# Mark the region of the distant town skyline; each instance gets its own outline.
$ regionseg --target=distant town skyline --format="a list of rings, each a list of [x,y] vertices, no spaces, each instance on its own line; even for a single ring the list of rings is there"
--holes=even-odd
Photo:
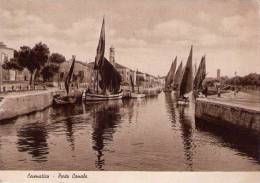
[[[15,0],[0,0],[0,41],[4,42],[7,46],[16,49],[23,45],[32,46],[40,41],[47,44],[52,52],[57,52],[62,54],[69,60],[74,53],[80,61],[94,61],[103,15],[106,22],[106,57],[109,58],[109,47],[113,45],[115,49],[115,61],[132,69],[137,69],[155,75],[166,75],[174,58],[178,56],[178,65],[182,59],[185,64],[192,44],[193,46],[193,60],[198,66],[202,56],[206,54],[206,63],[208,76],[217,77],[217,69],[221,69],[221,75],[234,76],[235,72],[241,76],[254,72],[259,73],[260,65],[260,36],[259,1],[255,0],[244,1],[240,0],[221,0],[217,1],[203,0],[186,1],[172,0],[159,1],[155,0],[133,0],[129,1],[107,0],[96,1],[92,0],[58,0],[54,1],[48,0],[44,1],[32,0],[19,1]]]

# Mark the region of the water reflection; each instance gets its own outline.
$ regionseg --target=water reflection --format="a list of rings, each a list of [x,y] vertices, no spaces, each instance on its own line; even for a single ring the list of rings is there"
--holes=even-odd
[[[40,123],[29,123],[31,124],[27,124],[20,128],[17,134],[18,139],[17,146],[19,152],[28,152],[28,154],[32,155],[32,161],[40,162],[47,161],[48,147],[47,140],[46,140],[48,135],[46,130],[45,125],[44,125]]]
[[[134,109],[135,101],[133,100],[123,100],[123,105],[122,105],[124,110],[127,110],[128,115],[128,119],[129,123],[132,123],[132,119],[134,115]]]
[[[228,170],[232,171],[237,170],[247,170],[245,166],[241,168],[240,164],[244,162],[248,169],[259,170],[260,158],[259,138],[252,137],[247,137],[236,132],[223,131],[223,128],[218,128],[207,123],[206,126],[196,121],[196,129],[194,118],[194,104],[191,102],[189,106],[185,107],[177,106],[174,94],[163,94],[156,98],[146,98],[138,100],[131,100],[113,101],[97,103],[89,103],[77,105],[53,107],[43,111],[32,114],[21,116],[6,123],[0,125],[0,169],[22,169],[26,170],[32,168],[39,170],[45,166],[47,170],[59,169],[66,170],[76,169],[74,170],[135,170],[139,171],[155,169],[158,170],[176,171],[183,170],[217,170]],[[232,164],[226,164],[227,156],[233,159]],[[205,146],[214,149],[214,151],[205,151]],[[41,166],[37,166],[40,162],[44,162]],[[215,153],[216,149],[220,153]],[[249,166],[255,166],[251,169]],[[63,157],[62,154],[67,153]]]
[[[192,119],[191,120],[189,116],[190,115],[189,111],[190,106],[176,106],[175,98],[176,98],[173,94],[169,93],[165,93],[165,97],[166,109],[173,127],[175,130],[176,128],[176,124],[177,116],[178,114],[178,119],[180,126],[181,138],[182,136],[183,141],[184,153],[185,157],[188,167],[189,170],[192,170],[193,160],[193,143],[192,134],[193,136]]]
[[[83,122],[83,120],[77,119],[75,119],[75,116],[80,115],[82,114],[84,109],[82,105],[72,105],[70,106],[62,106],[54,107],[51,115],[52,119],[56,121],[56,125],[55,123],[50,126],[48,126],[50,131],[51,130],[61,131],[65,128],[64,132],[65,130],[66,139],[70,144],[70,146],[73,152],[75,149],[75,139],[74,134],[77,129],[77,127],[76,125]],[[58,123],[60,123],[63,125],[58,125]],[[58,128],[62,128],[59,130],[58,129]]]
[[[197,119],[195,120],[196,128],[200,131],[209,133],[220,140],[220,142],[221,146],[225,146],[237,150],[240,155],[250,157],[252,158],[259,163],[260,163],[260,135],[256,136],[258,135],[249,134],[248,131],[244,131],[240,129],[235,129],[229,128],[228,130],[225,126],[225,130],[223,130],[223,127],[207,122]]]
[[[167,112],[169,115],[170,120],[173,126],[174,127],[175,127],[176,121],[176,117],[175,106],[175,102],[174,98],[171,93],[165,93],[165,100]]]
[[[184,106],[178,106],[179,118],[180,127],[181,131],[181,136],[183,140],[184,152],[187,163],[189,170],[193,170],[193,166],[192,168],[193,162],[193,141],[192,136],[193,134],[192,123],[185,113],[186,111],[185,112],[186,107]]]
[[[105,165],[105,161],[104,152],[108,150],[104,147],[111,141],[113,141],[113,134],[115,133],[116,129],[117,126],[121,119],[120,112],[120,107],[121,101],[108,101],[110,102],[105,102],[94,104],[92,104],[92,114],[93,118],[92,129],[93,127],[92,140],[93,145],[92,148],[96,151],[96,155],[97,159],[95,162],[96,167],[100,170],[104,170],[103,166]]]

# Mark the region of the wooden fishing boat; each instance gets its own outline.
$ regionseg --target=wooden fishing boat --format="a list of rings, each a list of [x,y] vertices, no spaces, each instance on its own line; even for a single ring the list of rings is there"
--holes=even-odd
[[[180,85],[179,91],[179,95],[177,99],[177,104],[180,105],[188,105],[190,101],[189,97],[186,95],[192,91],[193,87],[193,82],[192,65],[192,56],[193,46],[191,46],[191,48],[189,56],[186,64],[184,70],[182,78]]]
[[[76,97],[72,96],[60,96],[53,99],[54,100],[54,104],[59,105],[73,104],[76,103],[77,99]]]
[[[165,86],[163,90],[164,92],[169,93],[167,92],[172,92],[173,84],[175,73],[177,62],[177,55],[171,65],[170,69],[165,79]]]
[[[78,98],[74,95],[68,94],[70,93],[69,88],[70,88],[70,84],[73,73],[75,62],[75,56],[72,56],[72,63],[68,74],[65,80],[65,83],[66,95],[60,95],[54,96],[53,100],[54,104],[59,105],[72,104],[76,103],[77,99]]]
[[[83,91],[82,98],[83,100],[90,101],[100,101],[111,100],[115,100],[122,99],[123,93],[122,91],[118,93],[114,94],[100,94],[92,93],[88,91]]]
[[[205,57],[207,56],[203,56],[201,60],[200,64],[195,76],[193,83],[193,93],[195,98],[205,98],[205,96],[206,95],[202,94],[203,88],[202,84],[204,80],[206,77],[206,66],[205,59],[206,61]]]
[[[130,78],[131,86],[132,90],[130,94],[130,98],[144,98],[146,95],[144,93],[140,93],[139,88],[139,81],[137,82],[138,90],[137,92],[135,91],[134,84],[133,80],[131,75],[130,74]]]
[[[114,67],[104,56],[105,50],[105,22],[103,18],[103,20],[100,35],[100,37],[97,49],[97,53],[95,59],[95,63],[94,68],[95,74],[94,87],[92,91],[89,89],[85,89],[83,92],[82,96],[82,100],[89,101],[100,101],[113,100],[122,99],[123,94],[122,90],[120,90],[121,77],[117,70]]]

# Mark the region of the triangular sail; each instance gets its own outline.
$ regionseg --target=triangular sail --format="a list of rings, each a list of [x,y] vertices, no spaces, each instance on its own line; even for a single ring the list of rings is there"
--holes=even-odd
[[[75,56],[73,56],[72,59],[72,63],[68,74],[65,80],[65,87],[67,94],[69,93],[69,89],[70,83],[73,73],[75,62]]]
[[[192,92],[192,87],[193,83],[192,78],[193,77],[192,70],[192,58],[193,46],[191,46],[190,54],[189,55],[184,71],[180,85],[180,96],[184,96],[182,95],[189,93],[191,90]]]
[[[104,57],[103,62],[99,70],[99,72],[101,79],[99,82],[99,85],[102,90],[103,93],[109,92],[112,93],[116,93],[120,90],[121,76],[119,73],[108,60]]]
[[[173,61],[170,69],[165,79],[165,87],[168,88],[166,87],[171,87],[171,85],[173,82],[176,68],[177,62],[177,57],[175,57],[174,63]]]
[[[103,94],[108,93],[106,92],[112,93],[116,93],[120,90],[121,76],[119,73],[109,61],[104,57],[105,47],[105,20],[103,19],[100,35],[99,41],[97,49],[97,53],[95,58],[95,62],[94,69],[97,70],[98,73],[95,75],[97,76],[96,80],[98,84],[97,85],[97,94],[98,92],[98,85],[101,89]],[[97,77],[100,76],[100,78]]]
[[[182,70],[183,70],[182,66],[182,62],[181,62],[178,67],[174,78],[174,87],[176,90],[179,86],[181,81],[182,75]]]
[[[104,59],[105,45],[105,20],[103,19],[100,35],[99,41],[97,49],[97,53],[95,59],[95,63],[94,68],[95,70],[99,70],[102,64]]]
[[[195,76],[193,86],[195,90],[203,89],[202,88],[202,83],[206,76],[206,69],[205,60],[205,56],[203,56],[200,63],[199,67]]]

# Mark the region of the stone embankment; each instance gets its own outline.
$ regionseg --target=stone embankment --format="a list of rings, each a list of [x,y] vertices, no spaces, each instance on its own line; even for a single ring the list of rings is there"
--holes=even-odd
[[[47,90],[43,91],[36,91],[21,93],[11,94],[4,96],[1,97],[0,106],[0,120],[8,119],[16,117],[20,115],[22,115],[37,111],[42,110],[52,105],[53,101],[53,96],[59,92],[60,91],[52,91]]]
[[[214,123],[218,125],[226,126],[247,130],[253,133],[259,134],[260,132],[260,111],[258,108],[254,108],[249,106],[242,105],[230,102],[225,102],[216,100],[206,99],[198,99],[196,100],[195,109],[195,117],[204,121],[208,123]]]

